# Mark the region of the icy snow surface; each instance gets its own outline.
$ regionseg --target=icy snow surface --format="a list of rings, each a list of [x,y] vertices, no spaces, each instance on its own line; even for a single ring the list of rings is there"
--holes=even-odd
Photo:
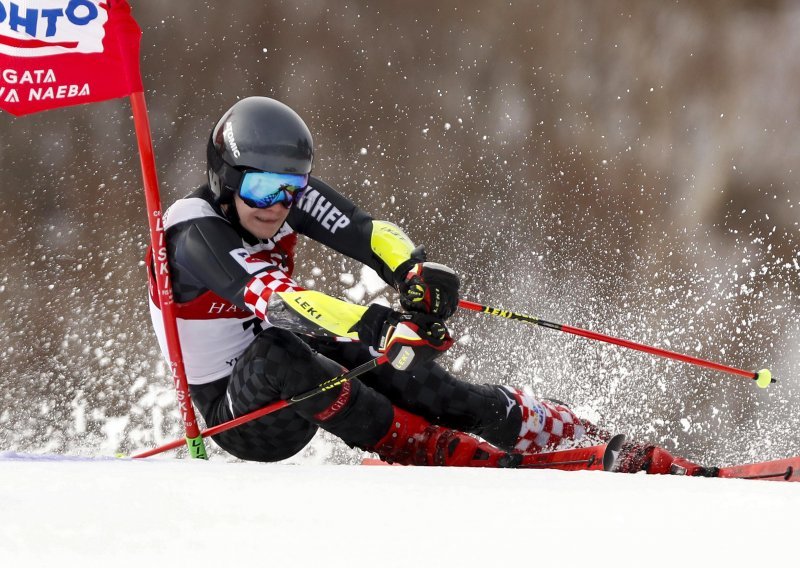
[[[800,522],[800,484],[578,472],[236,463],[171,459],[129,460],[97,460],[36,457],[0,452],[0,567],[80,566],[103,567],[228,566],[347,566],[562,566],[719,566],[792,565]]]

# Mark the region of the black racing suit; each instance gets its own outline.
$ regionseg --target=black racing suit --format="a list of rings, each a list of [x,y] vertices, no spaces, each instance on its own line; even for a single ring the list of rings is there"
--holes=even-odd
[[[273,297],[267,310],[253,306],[254,282],[293,294],[307,293],[291,279],[297,235],[304,235],[371,267],[390,285],[395,285],[395,275],[409,259],[407,237],[393,225],[375,220],[325,183],[313,177],[302,199],[293,205],[286,222],[273,239],[261,242],[224,213],[207,185],[174,204],[165,216],[169,264],[178,313],[178,322],[192,398],[209,427],[312,389],[322,382],[375,357],[376,352],[346,333],[346,328],[314,328],[310,321],[293,313],[272,319]],[[276,461],[295,455],[310,441],[319,426],[333,433],[351,446],[370,448],[387,433],[393,416],[393,404],[419,415],[433,423],[480,435],[500,448],[512,448],[520,431],[521,411],[516,407],[509,410],[508,397],[498,385],[475,385],[458,379],[433,362],[409,372],[398,371],[386,364],[353,381],[213,437],[227,452],[245,460]],[[150,264],[152,314],[162,349],[166,349],[153,280],[156,276]],[[361,307],[344,305],[358,316]],[[395,238],[406,239],[404,245],[395,245]]]

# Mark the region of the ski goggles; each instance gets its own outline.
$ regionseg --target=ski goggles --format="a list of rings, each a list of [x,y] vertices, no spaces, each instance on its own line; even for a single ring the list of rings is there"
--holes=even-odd
[[[239,186],[238,193],[240,197],[250,208],[267,208],[280,203],[288,208],[301,196],[302,192],[308,185],[309,175],[286,174],[257,171],[246,171],[243,175]]]

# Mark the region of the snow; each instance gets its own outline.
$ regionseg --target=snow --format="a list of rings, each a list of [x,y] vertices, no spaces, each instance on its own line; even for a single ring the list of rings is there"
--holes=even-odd
[[[156,567],[187,564],[236,567],[248,561],[260,566],[324,567],[395,566],[673,566],[677,565],[738,566],[784,563],[796,554],[795,541],[800,525],[800,486],[791,483],[578,472],[434,468],[267,464],[158,458],[138,461],[123,459],[77,459],[0,453],[0,567],[76,566]]]

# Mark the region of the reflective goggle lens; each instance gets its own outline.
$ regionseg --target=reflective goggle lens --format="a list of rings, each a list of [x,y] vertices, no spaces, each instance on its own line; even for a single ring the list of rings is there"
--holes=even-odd
[[[258,208],[267,208],[279,203],[289,206],[299,197],[302,190],[308,186],[308,175],[300,175],[253,171],[244,172],[239,190],[239,195],[248,206]]]

